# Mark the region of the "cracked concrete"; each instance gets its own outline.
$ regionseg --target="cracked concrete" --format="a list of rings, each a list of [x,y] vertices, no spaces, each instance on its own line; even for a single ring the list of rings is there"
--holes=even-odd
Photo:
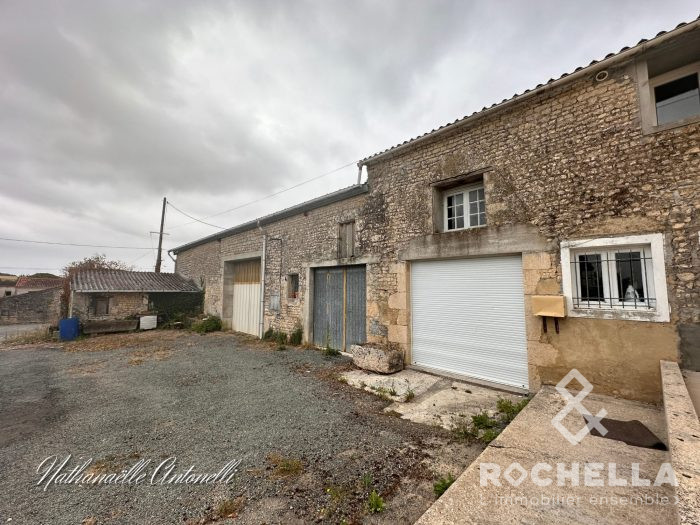
[[[385,411],[399,414],[404,419],[419,423],[451,429],[458,423],[484,411],[493,416],[496,412],[496,405],[499,398],[507,398],[517,402],[525,396],[444,378],[430,374],[413,370],[406,370],[390,375],[375,374],[361,370],[354,370],[342,374],[348,384],[394,401]],[[414,392],[414,397],[407,401],[406,395],[409,390]]]

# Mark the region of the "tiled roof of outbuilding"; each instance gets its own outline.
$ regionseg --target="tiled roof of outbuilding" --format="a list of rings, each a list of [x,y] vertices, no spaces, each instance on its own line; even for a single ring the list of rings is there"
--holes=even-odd
[[[418,136],[412,138],[369,156],[357,162],[360,166],[403,148],[428,137],[442,132],[480,116],[485,113],[497,110],[528,95],[532,95],[556,83],[564,82],[567,78],[580,72],[596,66],[602,66],[619,58],[624,54],[641,51],[646,47],[655,44],[660,38],[682,30],[692,30],[700,26],[700,15],[695,20],[678,24],[673,30],[660,32],[654,37],[650,39],[641,39],[636,45],[624,47],[617,52],[610,53],[600,60],[592,60],[589,65],[576,67],[572,72],[563,74],[558,78],[549,80],[543,84],[539,84],[534,88],[528,89],[521,93],[516,93],[510,98],[481,109]]]
[[[15,288],[33,288],[46,289],[61,286],[64,284],[64,279],[59,277],[52,278],[48,277],[42,277],[20,276],[15,283]]]
[[[193,281],[187,279],[176,273],[137,272],[122,270],[81,270],[74,275],[71,282],[71,290],[77,292],[196,292],[200,291]]]

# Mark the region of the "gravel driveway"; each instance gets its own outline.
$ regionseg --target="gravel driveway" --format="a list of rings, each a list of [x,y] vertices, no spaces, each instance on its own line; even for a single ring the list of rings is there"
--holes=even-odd
[[[184,332],[160,331],[156,332],[99,337],[72,343],[0,350],[0,519],[0,523],[107,523],[376,523],[411,523],[433,502],[432,485],[436,478],[449,472],[456,476],[481,452],[478,447],[454,441],[442,429],[408,422],[381,412],[388,402],[337,381],[338,374],[352,366],[345,357],[325,357],[320,351],[290,348],[282,352],[255,340],[232,334],[196,335]],[[87,473],[117,473],[147,459],[149,476],[159,462],[174,455],[179,473],[194,465],[194,472],[215,473],[230,460],[242,461],[230,484],[115,484],[111,485],[55,484],[37,486],[39,465],[48,455],[72,456],[71,467],[93,458]],[[377,515],[366,512],[369,491],[376,490],[384,499],[387,508]]]

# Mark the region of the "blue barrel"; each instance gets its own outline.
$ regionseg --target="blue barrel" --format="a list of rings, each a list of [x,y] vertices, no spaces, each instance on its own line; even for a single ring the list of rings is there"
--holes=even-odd
[[[72,318],[61,319],[59,322],[59,336],[62,341],[69,341],[73,340],[77,338],[79,334],[79,319],[76,317],[70,317]]]

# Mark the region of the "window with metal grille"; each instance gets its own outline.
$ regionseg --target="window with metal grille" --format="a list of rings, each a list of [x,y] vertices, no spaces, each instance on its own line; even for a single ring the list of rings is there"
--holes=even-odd
[[[610,249],[572,250],[571,257],[572,298],[574,308],[585,308],[649,310],[656,308],[653,264],[650,245],[617,247]]]
[[[483,184],[477,184],[448,191],[444,195],[444,227],[445,231],[449,231],[486,225],[485,204],[485,196]]]
[[[347,258],[354,257],[354,239],[355,221],[350,221],[339,224],[338,251],[338,258]]]
[[[299,274],[293,273],[295,274],[289,274],[287,278],[288,298],[293,299],[298,298],[299,290]]]

